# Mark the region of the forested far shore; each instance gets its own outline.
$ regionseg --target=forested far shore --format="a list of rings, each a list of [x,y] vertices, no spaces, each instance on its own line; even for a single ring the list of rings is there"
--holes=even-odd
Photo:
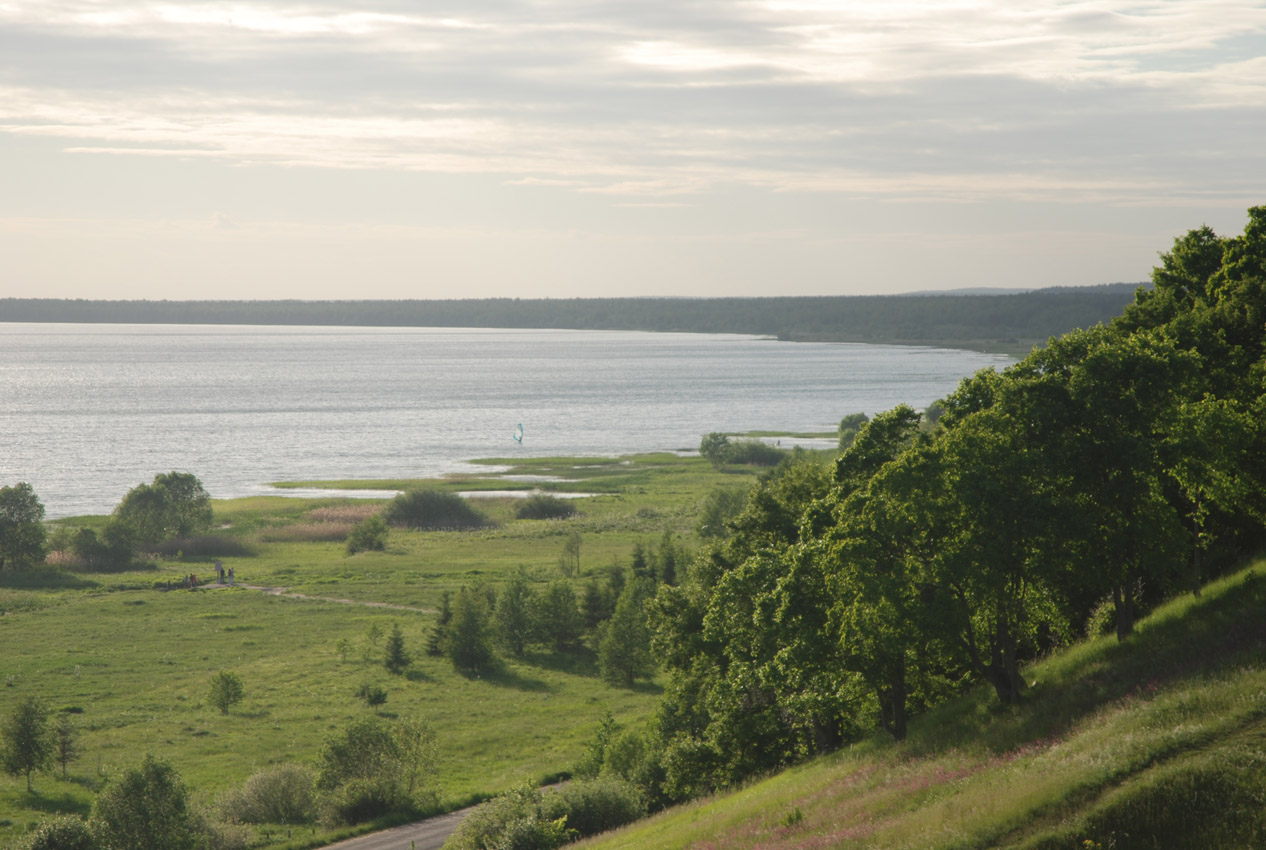
[[[1027,351],[1032,345],[1074,329],[1089,328],[1118,316],[1142,284],[1117,283],[1086,287],[1065,287],[998,295],[930,294],[924,295],[727,298],[624,298],[305,301],[301,300],[221,301],[76,300],[11,298],[0,300],[0,322],[120,323],[513,328],[757,334],[793,341],[931,344],[991,350]]]

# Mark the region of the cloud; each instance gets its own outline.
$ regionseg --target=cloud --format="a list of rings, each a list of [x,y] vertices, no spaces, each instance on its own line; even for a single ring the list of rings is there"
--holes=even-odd
[[[590,7],[542,2],[432,3],[422,15],[415,4],[392,0],[139,3],[126,0],[6,0],[0,11],[0,132],[58,142],[72,155],[210,159],[234,166],[383,170],[493,175],[503,184],[632,197],[696,194],[735,184],[783,192],[837,192],[875,198],[1031,199],[1132,204],[1202,190],[1243,194],[1243,175],[1266,173],[1256,141],[1266,136],[1266,57],[1222,48],[1266,36],[1266,7],[1246,0],[1139,0],[1127,7],[1107,2],[828,2],[824,0],[760,0],[691,3],[617,2]],[[1195,127],[1221,150],[1217,163],[1189,143]]]

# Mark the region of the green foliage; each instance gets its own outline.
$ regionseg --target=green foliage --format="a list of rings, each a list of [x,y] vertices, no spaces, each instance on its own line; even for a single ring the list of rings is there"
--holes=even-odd
[[[537,520],[566,519],[576,514],[576,508],[571,500],[561,498],[544,494],[535,494],[519,502],[514,512],[516,518],[520,519]]]
[[[453,604],[451,621],[446,628],[444,636],[444,653],[458,670],[471,672],[489,669],[497,661],[493,646],[493,629],[486,595],[462,587]]]
[[[529,785],[523,785],[482,805],[466,818],[445,846],[446,850],[550,850],[576,838],[593,835],[624,825],[646,814],[646,803],[637,789],[623,780],[608,777],[600,779],[575,781],[560,789],[544,792]]]
[[[582,542],[582,537],[579,531],[572,531],[566,537],[562,551],[559,557],[559,569],[564,577],[571,578],[579,574],[580,570],[580,558]]]
[[[0,571],[7,569],[26,569],[42,562],[45,556],[46,536],[43,524],[44,509],[30,484],[22,482],[12,486],[0,487]]]
[[[699,454],[715,468],[718,468],[729,461],[731,445],[729,438],[725,433],[713,432],[702,437],[699,449]]]
[[[386,521],[378,513],[368,517],[354,526],[348,536],[346,544],[346,551],[350,555],[365,551],[383,551],[386,547],[389,531]]]
[[[245,692],[243,682],[237,674],[227,671],[218,671],[212,678],[207,700],[213,706],[220,710],[222,714],[227,715],[231,706],[235,705],[244,698]]]
[[[725,459],[725,463],[755,466],[770,467],[776,466],[787,457],[788,453],[763,441],[755,439],[731,441]]]
[[[406,649],[402,631],[398,623],[394,623],[385,645],[383,663],[387,671],[395,675],[403,675],[412,663],[412,658]]]
[[[515,657],[522,657],[526,647],[533,639],[538,630],[535,614],[536,596],[530,585],[525,571],[521,568],[513,573],[497,599],[493,620],[499,644]]]
[[[290,762],[262,768],[252,775],[241,788],[230,791],[220,801],[219,808],[224,818],[231,822],[257,824],[265,823],[289,825],[310,823],[316,820],[317,810],[314,773],[308,767]]]
[[[384,513],[386,521],[392,525],[428,530],[463,530],[483,527],[488,524],[487,518],[473,507],[466,499],[457,494],[429,488],[417,488],[399,494],[388,505]]]
[[[838,435],[838,448],[842,451],[850,447],[862,427],[869,421],[869,417],[864,413],[859,412],[845,416],[840,420],[837,431]]]
[[[142,546],[152,546],[172,537],[185,537],[208,530],[212,523],[212,511],[209,495],[198,478],[192,474],[175,471],[155,476],[152,484],[141,484],[129,491],[115,509],[114,518],[129,530],[136,543]]]
[[[176,770],[166,762],[147,755],[139,766],[128,769],[108,782],[93,804],[91,821],[102,846],[108,850],[191,850],[197,846],[204,831],[201,823],[191,808],[187,789]]]
[[[644,582],[632,581],[626,585],[617,602],[612,617],[601,627],[598,643],[598,663],[603,679],[616,686],[632,687],[637,679],[649,677],[655,671],[655,663],[650,650],[651,634],[644,605],[650,591]]]
[[[80,736],[79,731],[69,716],[62,714],[53,725],[52,734],[55,760],[61,767],[63,780],[67,779],[68,765],[78,759],[81,754],[79,740]]]
[[[43,700],[34,696],[25,696],[19,698],[0,723],[0,764],[11,776],[25,776],[27,793],[32,791],[31,777],[33,772],[48,767],[53,761],[56,751],[56,744],[49,725],[49,711]]]
[[[576,595],[570,584],[559,579],[550,583],[537,602],[535,609],[535,632],[542,641],[557,651],[566,651],[574,649],[580,644],[584,625],[577,604]]]
[[[435,733],[426,722],[403,720],[390,724],[380,718],[370,716],[354,720],[325,741],[319,757],[316,787],[326,793],[323,819],[330,823],[356,823],[416,807],[423,780],[433,770],[437,753]]]
[[[43,820],[30,836],[18,845],[18,850],[98,850],[99,845],[89,823],[82,818],[75,816],[61,816]]]
[[[388,693],[384,688],[376,684],[367,682],[362,684],[356,689],[355,696],[365,702],[368,707],[375,707],[383,704],[387,701]]]
[[[729,535],[728,523],[742,511],[747,499],[747,490],[736,487],[719,487],[710,491],[702,503],[695,529],[699,536],[706,539],[723,539]]]

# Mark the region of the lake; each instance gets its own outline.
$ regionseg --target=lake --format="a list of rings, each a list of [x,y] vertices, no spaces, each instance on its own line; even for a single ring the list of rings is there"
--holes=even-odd
[[[980,369],[1013,362],[1001,355],[920,347],[784,342],[749,336],[598,331],[321,327],[22,324],[0,324],[0,486],[27,480],[35,489],[51,518],[111,511],[130,488],[170,469],[194,472],[216,499],[268,493],[267,482],[317,479],[427,477],[472,470],[471,458],[562,455],[605,456],[664,450],[693,450],[708,431],[830,431],[845,413],[873,414],[904,402],[920,408],[953,390],[960,379]]]

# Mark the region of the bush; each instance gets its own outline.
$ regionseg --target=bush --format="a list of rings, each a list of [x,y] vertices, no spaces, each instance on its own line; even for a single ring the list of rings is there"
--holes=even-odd
[[[762,441],[754,440],[739,440],[731,443],[727,463],[772,467],[778,465],[788,454],[784,451]]]
[[[398,783],[390,779],[368,778],[351,780],[339,786],[326,796],[320,820],[328,827],[362,823],[411,808],[412,803]]]
[[[594,835],[625,825],[645,816],[648,810],[646,801],[639,789],[626,780],[614,777],[603,777],[599,779],[576,781],[545,795],[542,810],[545,819],[566,818],[566,826],[582,837]]]
[[[36,830],[27,837],[25,841],[16,846],[21,850],[96,850],[98,846],[88,823],[81,818],[72,816],[63,816],[41,821]]]
[[[187,537],[175,538],[161,542],[150,548],[157,554],[166,558],[182,555],[186,557],[250,557],[257,554],[255,549],[243,541],[220,535],[207,534]]]
[[[327,522],[293,523],[285,526],[264,531],[259,535],[264,542],[344,542],[355,527],[351,523],[329,521]]]
[[[481,805],[465,819],[445,845],[445,850],[485,850],[489,848],[512,850],[551,850],[563,844],[568,838],[565,821],[545,818],[542,811],[542,794],[538,789],[528,784],[501,795]]]
[[[457,494],[431,489],[419,488],[402,493],[394,498],[388,505],[385,511],[386,521],[392,525],[425,530],[460,530],[483,527],[488,524],[486,517],[471,506],[467,500]]]
[[[575,515],[577,511],[570,500],[544,494],[537,494],[524,499],[516,506],[515,513],[516,518],[534,520],[564,519]]]
[[[316,801],[314,791],[314,776],[310,768],[295,764],[281,764],[259,770],[248,779],[243,788],[228,793],[220,804],[221,812],[227,820],[240,823],[300,824],[314,822],[316,815]]]
[[[354,526],[347,539],[346,550],[349,555],[364,551],[381,551],[385,550],[388,537],[388,527],[384,519],[380,515],[374,514]]]

